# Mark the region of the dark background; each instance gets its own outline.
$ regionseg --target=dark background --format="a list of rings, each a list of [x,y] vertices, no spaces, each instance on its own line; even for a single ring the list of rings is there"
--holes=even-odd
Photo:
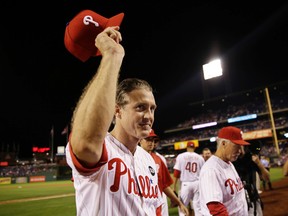
[[[0,39],[0,92],[1,96],[0,121],[0,140],[2,149],[12,145],[20,146],[20,153],[23,157],[30,156],[32,146],[49,146],[51,141],[51,128],[54,127],[54,146],[65,145],[65,136],[60,133],[70,121],[73,110],[84,88],[97,69],[101,57],[94,57],[84,63],[72,56],[66,49],[63,42],[66,24],[81,10],[90,9],[108,18],[122,12],[126,13],[121,28],[126,55],[123,64],[120,79],[128,77],[137,77],[145,79],[154,87],[158,108],[155,115],[154,130],[161,135],[166,130],[191,117],[191,112],[197,112],[202,110],[194,110],[188,105],[205,99],[203,89],[204,85],[209,98],[255,88],[262,87],[287,80],[288,16],[288,1],[214,1],[210,0],[194,1],[132,1],[98,0],[66,1],[26,2],[0,1],[0,24],[1,28]],[[224,76],[202,83],[202,66],[215,58],[221,58]]]

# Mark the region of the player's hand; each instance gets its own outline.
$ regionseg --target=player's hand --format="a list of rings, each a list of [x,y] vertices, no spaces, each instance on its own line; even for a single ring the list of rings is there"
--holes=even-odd
[[[179,206],[181,212],[185,214],[187,216],[189,216],[189,211],[187,207],[181,202]]]
[[[252,161],[257,164],[261,162],[260,161],[258,155],[254,154],[252,156]]]
[[[170,207],[173,208],[179,205],[177,204],[179,203],[174,202],[171,198],[170,200]],[[174,194],[178,197],[178,193],[174,190],[174,192],[173,190]]]
[[[124,49],[120,43],[122,41],[122,37],[120,32],[119,31],[120,27],[119,26],[115,26],[113,27],[108,27],[103,31],[99,34],[97,36],[95,40],[95,45],[99,50],[103,56],[106,54],[120,54],[124,56],[125,52]]]

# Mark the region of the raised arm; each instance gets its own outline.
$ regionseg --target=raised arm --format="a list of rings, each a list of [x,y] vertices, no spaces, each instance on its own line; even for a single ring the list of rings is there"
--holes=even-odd
[[[100,64],[96,73],[85,89],[80,99],[74,112],[72,124],[72,132],[70,142],[73,152],[77,157],[81,161],[87,165],[95,165],[100,159],[102,154],[104,139],[107,132],[112,121],[115,110],[115,99],[119,73],[123,58],[125,54],[124,50],[120,43],[122,39],[119,31],[119,27],[108,27],[95,38],[95,46],[100,50],[102,57]]]

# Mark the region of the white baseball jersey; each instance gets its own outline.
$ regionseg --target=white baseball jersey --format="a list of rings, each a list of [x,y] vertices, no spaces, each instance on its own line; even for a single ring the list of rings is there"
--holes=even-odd
[[[174,170],[178,170],[182,173],[180,174],[181,188],[179,194],[180,192],[180,197],[182,201],[185,206],[188,206],[191,200],[193,205],[194,215],[196,216],[200,215],[200,210],[199,191],[199,187],[198,189],[200,171],[205,162],[204,158],[200,155],[198,153],[192,152],[185,152],[180,154],[176,157],[176,161],[174,166]],[[180,216],[184,215],[182,212],[178,211]]]
[[[200,199],[201,211],[202,215],[210,215],[209,210],[206,204],[210,202],[219,202],[225,205],[228,212],[229,216],[248,216],[248,208],[245,196],[244,186],[234,166],[231,162],[225,162],[217,156],[212,155],[205,163],[202,168],[200,172],[199,185]]]
[[[158,179],[156,171],[156,166],[154,161],[150,154],[137,145],[134,155],[121,143],[112,136],[111,134],[107,133],[101,159],[94,169],[87,169],[80,164],[71,150],[69,142],[66,147],[66,156],[67,162],[72,169],[74,184],[76,195],[77,216],[95,216],[134,215],[132,216],[156,215],[156,209],[163,203],[158,186]]]
[[[167,197],[168,196],[164,193],[162,193],[163,204],[162,205],[162,212],[161,210],[162,216],[169,215],[169,207]],[[168,167],[167,165],[167,161],[165,157],[159,153],[155,151],[156,155],[158,155],[161,159],[165,165],[167,167]]]
[[[155,152],[162,160],[166,166],[167,168],[167,161],[165,157],[159,153],[155,151]]]
[[[180,179],[181,182],[191,182],[199,180],[199,176],[201,167],[202,167],[205,162],[205,161],[202,156],[194,152],[183,152],[185,153],[180,153],[176,158],[176,163],[175,161],[174,169],[178,170],[181,172]]]

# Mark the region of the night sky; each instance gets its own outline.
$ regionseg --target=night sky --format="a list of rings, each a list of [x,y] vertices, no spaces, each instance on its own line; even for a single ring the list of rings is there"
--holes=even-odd
[[[70,120],[75,106],[84,88],[97,69],[101,57],[94,57],[83,63],[68,52],[64,45],[64,35],[66,24],[81,10],[90,9],[108,18],[122,12],[125,14],[121,27],[125,55],[120,78],[135,77],[146,79],[154,88],[158,108],[155,115],[154,129],[161,135],[164,131],[191,117],[188,104],[203,100],[202,65],[216,58],[222,59],[223,76],[204,84],[209,92],[209,98],[254,88],[262,87],[288,79],[286,62],[288,55],[288,1],[255,1],[251,2],[235,1],[152,1],[98,1],[94,0],[78,1],[67,1],[25,2],[1,1],[0,18],[1,25],[0,66],[1,73],[0,84],[1,91],[0,134],[1,146],[20,146],[20,153],[22,157],[30,156],[32,146],[48,146],[51,138],[49,133],[54,125],[54,146],[65,145],[66,137],[60,134]]]

